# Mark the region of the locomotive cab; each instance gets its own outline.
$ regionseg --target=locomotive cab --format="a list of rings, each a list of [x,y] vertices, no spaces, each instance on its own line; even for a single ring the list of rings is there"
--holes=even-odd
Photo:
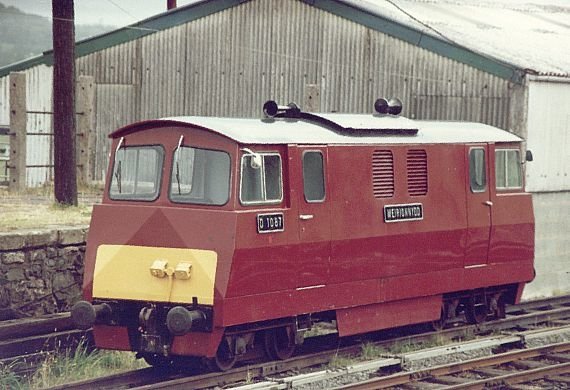
[[[521,167],[521,138],[486,125],[412,121],[398,116],[397,103],[384,101],[379,115],[311,114],[301,112],[297,106],[265,105],[266,116],[263,120],[196,117],[155,120],[133,124],[111,133],[112,150],[103,203],[94,207],[87,244],[83,290],[84,300],[73,307],[72,318],[81,329],[92,327],[97,347],[136,351],[151,364],[170,364],[177,360],[208,358],[217,369],[229,369],[236,361],[253,357],[261,350],[272,359],[287,359],[315,321],[334,321],[341,336],[423,322],[445,323],[457,315],[464,315],[469,322],[481,322],[490,314],[504,316],[504,304],[518,302],[524,285],[533,278],[534,225],[530,195],[525,192]]]

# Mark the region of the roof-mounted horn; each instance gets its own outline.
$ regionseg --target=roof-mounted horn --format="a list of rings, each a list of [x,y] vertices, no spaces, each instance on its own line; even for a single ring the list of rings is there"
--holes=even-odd
[[[266,117],[272,118],[277,116],[280,114],[284,115],[284,116],[292,118],[299,117],[301,110],[296,104],[292,102],[285,106],[279,106],[276,102],[272,100],[268,100],[263,106],[263,111]]]
[[[389,117],[382,119],[380,115],[365,116],[369,119],[356,118],[349,114],[316,114],[304,112],[294,103],[290,103],[285,106],[279,106],[275,101],[269,100],[263,106],[263,111],[266,118],[271,118],[269,122],[282,118],[296,121],[300,120],[314,123],[327,128],[341,134],[347,134],[363,136],[376,135],[409,135],[413,136],[417,134],[418,128],[410,123],[408,119]],[[381,114],[388,114],[392,116],[397,116],[402,110],[402,102],[398,99],[394,98],[389,100],[383,99],[378,99],[375,104],[376,110]]]
[[[380,114],[399,115],[402,111],[402,103],[400,99],[396,98],[392,98],[388,100],[384,98],[380,98],[375,101],[374,106],[375,111]]]

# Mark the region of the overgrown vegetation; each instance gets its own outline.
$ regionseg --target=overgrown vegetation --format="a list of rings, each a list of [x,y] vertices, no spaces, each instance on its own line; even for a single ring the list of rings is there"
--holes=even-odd
[[[147,367],[143,360],[136,360],[133,353],[128,352],[89,350],[86,344],[80,343],[76,350],[69,349],[48,353],[35,372],[29,376],[19,375],[14,370],[15,364],[8,366],[0,366],[0,389],[39,389],[102,376],[123,371]]]

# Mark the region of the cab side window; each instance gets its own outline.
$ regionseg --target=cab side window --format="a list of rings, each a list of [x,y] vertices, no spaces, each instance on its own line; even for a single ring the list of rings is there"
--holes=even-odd
[[[303,154],[303,176],[304,194],[306,202],[322,202],[325,198],[325,188],[323,154],[319,151],[308,151]]]
[[[470,186],[472,192],[482,192],[486,190],[486,166],[485,149],[481,148],[472,148],[469,153],[469,166]]]
[[[495,154],[496,189],[518,189],[522,188],[522,176],[519,150],[497,149]]]
[[[240,200],[242,204],[279,203],[283,199],[282,184],[282,171],[281,158],[279,154],[260,154],[258,163],[253,155],[246,155],[242,156],[241,171]]]

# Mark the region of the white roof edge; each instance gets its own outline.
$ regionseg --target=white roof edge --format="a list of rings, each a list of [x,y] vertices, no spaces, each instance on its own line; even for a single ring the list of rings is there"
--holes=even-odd
[[[385,134],[368,131],[364,134],[351,132],[341,133],[321,125],[303,120],[287,119],[266,120],[241,118],[199,117],[170,117],[162,119],[177,122],[186,125],[195,125],[219,134],[242,144],[446,144],[471,143],[522,142],[521,138],[516,135],[496,127],[475,122],[433,121],[412,120],[404,117],[392,118],[379,118],[377,129],[406,129],[413,128],[418,130],[417,135],[403,135]],[[362,128],[361,123],[365,125],[364,129],[370,129],[371,115],[343,114],[323,114],[328,120],[338,115],[343,115],[342,126],[357,129]],[[404,126],[393,126],[399,122]],[[382,123],[391,125],[381,127]]]
[[[544,75],[529,75],[527,76],[529,81],[544,82],[550,82],[557,83],[570,84],[570,75],[567,77],[560,76]]]

